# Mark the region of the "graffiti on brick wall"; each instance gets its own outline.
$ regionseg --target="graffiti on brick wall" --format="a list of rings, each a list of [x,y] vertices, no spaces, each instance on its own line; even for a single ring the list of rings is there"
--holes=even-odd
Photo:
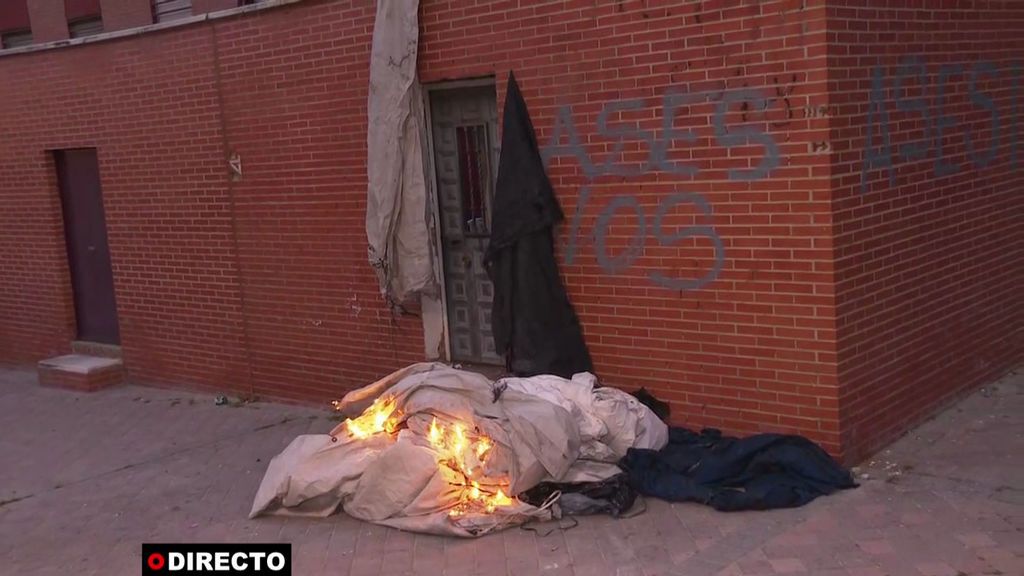
[[[591,184],[600,176],[636,177],[656,173],[665,173],[686,177],[697,177],[699,170],[698,166],[669,158],[669,152],[676,142],[695,143],[698,137],[691,130],[680,130],[675,127],[676,111],[682,107],[707,102],[716,104],[711,119],[716,143],[725,148],[756,146],[762,150],[759,160],[751,168],[727,170],[728,180],[751,181],[764,178],[780,164],[779,147],[771,135],[754,126],[727,126],[726,115],[733,107],[765,116],[775,106],[779,106],[785,121],[792,115],[788,100],[791,88],[772,98],[750,88],[710,93],[691,93],[673,87],[661,99],[661,129],[657,131],[642,130],[636,125],[609,125],[609,119],[619,113],[648,108],[647,99],[626,99],[607,103],[598,114],[596,124],[598,134],[610,143],[609,151],[602,162],[594,162],[582,143],[569,105],[561,107],[556,116],[551,136],[542,152],[545,162],[560,156],[575,158],[588,182],[580,189],[576,208],[571,220],[568,240],[564,257],[567,264],[573,264],[577,252],[582,216],[591,201]],[[593,232],[597,263],[604,272],[614,274],[631,268],[643,252],[645,242],[650,238],[662,246],[672,246],[691,238],[705,238],[713,246],[714,256],[711,268],[698,278],[671,277],[658,271],[647,271],[647,277],[653,284],[672,290],[697,290],[716,280],[725,264],[725,249],[721,238],[711,223],[712,209],[706,198],[696,192],[676,191],[661,198],[653,214],[646,213],[638,197],[627,193],[618,194],[600,211]],[[607,242],[612,221],[620,212],[632,212],[637,222],[636,230],[629,239],[627,247],[613,256]],[[699,217],[694,225],[671,229],[665,222],[671,211],[682,205],[692,205]],[[648,152],[646,161],[638,166],[622,162],[622,156],[626,142],[643,142]]]
[[[895,185],[896,164],[925,158],[930,152],[934,153],[932,176],[940,177],[958,173],[964,166],[950,162],[944,139],[958,130],[957,118],[947,111],[949,97],[957,88],[954,78],[960,76],[967,78],[967,97],[973,105],[988,113],[990,138],[987,147],[979,146],[970,130],[962,130],[963,139],[970,165],[977,169],[985,169],[995,159],[1004,137],[1010,138],[1010,158],[1013,165],[1018,166],[1020,133],[1019,120],[1021,116],[1021,64],[1017,63],[1007,70],[1000,71],[992,62],[979,61],[968,67],[958,64],[944,64],[939,67],[934,81],[930,81],[927,64],[920,56],[906,55],[899,60],[891,80],[886,77],[887,67],[878,65],[872,71],[866,135],[861,173],[861,192],[866,192],[869,172],[878,169],[886,171],[890,186]],[[1002,115],[992,97],[978,86],[983,80],[995,78],[1002,74],[1010,74],[1013,84],[1012,105],[1019,124],[1008,130],[1003,126]],[[894,150],[890,134],[892,127],[888,110],[893,108],[900,112],[918,114],[923,124],[923,138],[903,144]],[[921,94],[911,98],[906,87],[911,83],[916,84]],[[894,103],[888,100],[887,92],[891,86]],[[932,99],[929,107],[928,96]]]

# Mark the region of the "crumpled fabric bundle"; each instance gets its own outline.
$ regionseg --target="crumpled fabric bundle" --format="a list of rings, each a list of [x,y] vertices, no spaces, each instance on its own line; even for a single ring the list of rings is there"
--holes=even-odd
[[[814,442],[796,435],[760,434],[741,439],[724,436],[717,429],[704,429],[699,434],[683,428],[671,428],[669,443],[661,450],[631,449],[619,465],[627,472],[630,483],[639,493],[670,501],[693,501],[707,504],[719,511],[758,510],[801,506],[820,496],[856,486],[850,472],[842,467]]]
[[[522,500],[539,506],[550,499],[554,494],[558,493],[556,513],[562,516],[570,516],[600,514],[606,514],[617,517],[630,513],[637,501],[638,495],[629,483],[627,474],[620,473],[602,481],[578,483],[562,483],[544,482],[519,495]]]
[[[447,426],[460,421],[473,432],[488,436],[494,445],[482,465],[481,487],[505,486],[513,496],[544,482],[591,482],[605,479],[621,472],[615,464],[632,447],[657,450],[668,442],[668,428],[648,409],[630,395],[608,388],[596,388],[594,376],[584,372],[569,380],[553,376],[502,379],[495,383],[480,374],[459,370],[435,362],[411,365],[346,396],[337,406],[347,417],[358,416],[379,398],[393,399],[400,419],[396,433],[381,432],[360,440],[349,434],[343,422],[329,434],[301,435],[272,460],[255,497],[250,517],[266,514],[326,516],[342,510],[353,517],[405,530],[467,537],[476,536],[532,520],[546,520],[552,516],[551,502],[537,506],[519,500],[488,513],[473,511],[452,516],[448,513],[459,504],[467,480],[462,474],[438,464],[439,455],[427,438],[433,419]]]

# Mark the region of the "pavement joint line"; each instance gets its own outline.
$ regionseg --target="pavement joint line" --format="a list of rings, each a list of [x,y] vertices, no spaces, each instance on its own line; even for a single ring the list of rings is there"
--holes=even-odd
[[[4,500],[0,500],[0,508],[24,500],[34,497],[35,493],[25,495],[21,496]]]

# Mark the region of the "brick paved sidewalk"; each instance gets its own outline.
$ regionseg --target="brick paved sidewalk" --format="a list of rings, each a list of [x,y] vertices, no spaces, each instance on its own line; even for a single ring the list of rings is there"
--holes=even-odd
[[[138,575],[142,541],[292,541],[296,576],[323,574],[382,575],[424,574],[687,575],[941,576],[1024,573],[1024,374],[1009,377],[977,393],[914,432],[864,466],[862,488],[819,500],[798,510],[723,514],[698,505],[673,505],[649,499],[646,514],[625,520],[597,517],[582,518],[577,528],[543,535],[516,529],[472,541],[413,535],[358,522],[342,515],[322,520],[266,518],[245,519],[267,461],[299,433],[328,431],[335,423],[326,412],[304,408],[261,403],[243,406],[214,406],[213,397],[129,386],[86,395],[37,387],[33,371],[0,368],[0,575],[62,574]]]

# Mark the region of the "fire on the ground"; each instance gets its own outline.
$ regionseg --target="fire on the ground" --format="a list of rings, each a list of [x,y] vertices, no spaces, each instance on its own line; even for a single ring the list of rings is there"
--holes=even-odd
[[[506,493],[509,489],[508,480],[487,478],[484,474],[484,465],[493,446],[491,438],[475,429],[471,431],[466,423],[457,421],[447,426],[438,422],[436,415],[431,422],[427,438],[436,455],[438,467],[445,467],[461,480],[459,502],[448,511],[449,517],[457,517],[470,512],[491,514],[499,507],[513,505],[516,501]],[[349,435],[358,440],[365,440],[376,434],[396,435],[400,427],[402,415],[393,396],[379,397],[359,417],[347,419],[344,424]]]

